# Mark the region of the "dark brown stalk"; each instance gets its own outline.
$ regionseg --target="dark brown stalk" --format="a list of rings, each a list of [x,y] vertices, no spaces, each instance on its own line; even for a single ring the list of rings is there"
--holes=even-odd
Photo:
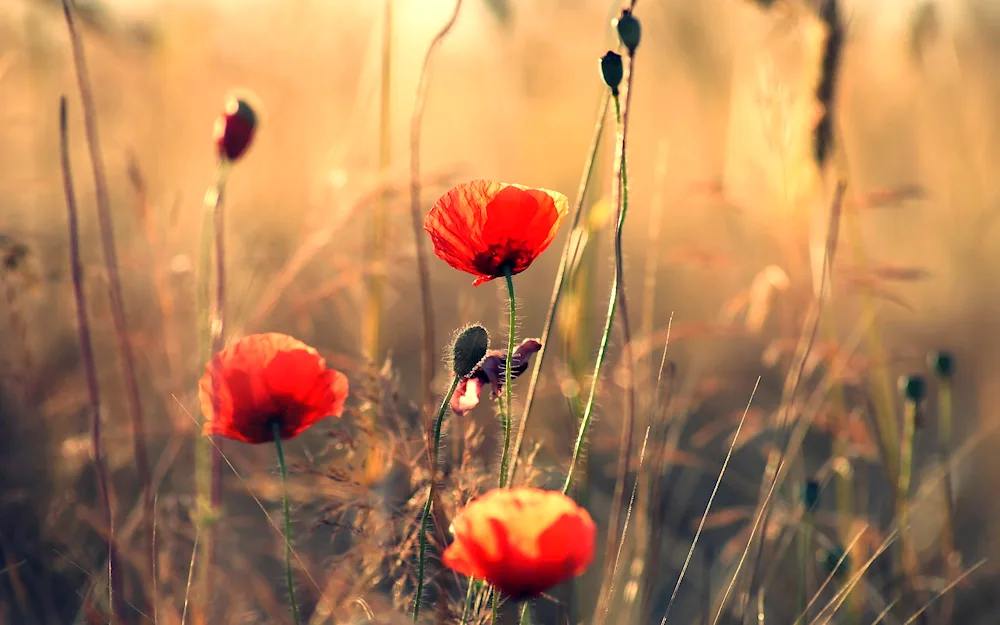
[[[529,414],[531,409],[548,346],[562,292],[563,285],[570,274],[569,269],[570,259],[577,256],[578,248],[571,249],[575,237],[567,236],[558,268],[540,341],[541,347],[537,354],[524,401],[524,408],[516,436],[511,450],[509,475],[507,483],[513,487],[520,451],[523,441]],[[607,89],[603,88],[603,95],[595,123],[587,160],[584,166],[575,201],[569,232],[574,232],[578,226],[583,213],[583,205],[591,180],[611,98]]]
[[[617,549],[619,519],[624,498],[625,484],[630,466],[634,432],[635,412],[634,367],[631,336],[623,269],[623,229],[628,203],[627,175],[626,171],[627,137],[631,97],[633,89],[634,65],[634,53],[630,53],[622,101],[615,161],[613,167],[613,182],[612,205],[617,206],[619,215],[616,228],[614,246],[616,279],[618,283],[618,303],[623,345],[622,364],[625,374],[625,413],[618,458],[617,476],[611,505],[605,554],[605,562],[611,562]],[[610,587],[614,572],[612,568],[605,567],[602,588]],[[607,611],[605,603],[610,599],[607,592],[602,592],[597,614],[602,615]]]
[[[64,95],[60,99],[59,118],[60,160],[68,218],[69,253],[72,279],[77,315],[79,345],[86,375],[90,405],[91,423],[91,444],[101,508],[104,513],[108,539],[108,570],[110,623],[117,623],[116,602],[120,600],[115,539],[115,528],[108,487],[108,482],[101,442],[101,404],[99,383],[91,341],[80,249],[77,205],[73,183],[68,141],[67,102]]]
[[[434,349],[434,318],[426,247],[422,229],[421,191],[420,170],[420,142],[423,116],[426,103],[430,65],[433,55],[456,23],[462,4],[462,0],[456,0],[452,14],[431,41],[425,54],[418,83],[411,121],[410,136],[410,169],[411,215],[416,248],[416,257],[422,309],[423,332],[422,341],[422,412],[426,412],[433,404],[433,384],[436,355]],[[427,432],[431,432],[430,423],[425,422]],[[461,431],[454,437],[457,442],[461,437]]]
[[[100,234],[109,286],[110,304],[126,391],[131,421],[136,471],[142,492],[142,517],[146,527],[145,540],[150,542],[144,550],[148,557],[146,573],[151,576],[153,564],[152,540],[153,500],[150,485],[150,467],[147,452],[143,412],[136,372],[135,359],[127,325],[110,206],[109,192],[101,153],[93,92],[87,69],[82,39],[75,26],[71,4],[72,0],[62,0],[81,97],[86,138],[92,164]]]

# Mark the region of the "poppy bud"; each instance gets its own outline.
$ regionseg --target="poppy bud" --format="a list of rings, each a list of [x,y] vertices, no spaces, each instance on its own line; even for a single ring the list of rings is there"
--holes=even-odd
[[[234,161],[240,158],[250,146],[255,133],[257,122],[256,114],[250,105],[243,99],[233,97],[228,99],[224,114],[217,119],[214,130],[214,137],[219,157],[230,161]]]
[[[923,377],[918,375],[902,376],[899,380],[899,389],[906,399],[915,403],[918,403],[923,400],[926,394],[926,383]]]
[[[485,358],[490,340],[487,331],[480,325],[471,325],[460,332],[453,343],[453,371],[456,376],[463,378],[470,376]]]
[[[820,485],[818,481],[810,479],[806,482],[803,488],[802,497],[806,510],[810,513],[815,510],[819,502],[820,490]]]
[[[622,58],[621,55],[609,50],[600,60],[601,71],[604,82],[608,85],[611,90],[613,95],[617,96],[619,93],[619,87],[623,79],[624,73]]]
[[[638,20],[634,17],[629,9],[623,9],[621,15],[615,20],[615,24],[621,43],[625,46],[628,51],[630,56],[634,54],[641,40],[641,26]]]
[[[937,377],[943,380],[950,380],[954,373],[954,357],[952,353],[944,351],[938,352],[931,352],[928,357],[928,365],[934,372]]]

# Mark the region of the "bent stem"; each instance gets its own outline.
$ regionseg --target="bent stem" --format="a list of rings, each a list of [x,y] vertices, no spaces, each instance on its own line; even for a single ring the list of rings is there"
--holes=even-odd
[[[507,287],[509,304],[509,315],[508,344],[505,364],[504,401],[501,411],[501,417],[503,425],[504,436],[499,475],[499,487],[504,488],[508,482],[507,476],[510,457],[511,429],[511,422],[513,409],[511,395],[511,375],[512,359],[514,348],[514,337],[516,329],[516,303],[511,271],[509,267],[505,267],[504,272]]]
[[[608,310],[597,357],[595,361],[594,369],[588,398],[581,421],[580,428],[574,447],[573,454],[562,492],[568,495],[585,442],[587,431],[592,420],[598,384],[606,355],[618,301],[619,277],[617,270],[612,283],[608,306]],[[613,95],[617,121],[620,125],[621,117],[621,107],[620,100],[617,95]],[[624,212],[619,209],[619,225],[624,217]]]
[[[512,450],[508,483],[513,483],[516,472],[518,459],[535,394],[550,336],[554,325],[563,287],[569,275],[570,259],[576,257],[576,251],[573,247],[574,237],[568,236],[564,245],[551,296],[549,306],[540,340],[541,346],[535,358],[535,364],[529,382],[524,402],[524,406],[517,436]],[[583,205],[595,167],[596,159],[603,134],[610,97],[606,91],[602,96],[587,157],[578,187],[572,220],[569,230],[573,233],[577,228],[583,213]]]
[[[427,528],[431,516],[436,484],[436,478],[441,434],[444,418],[457,387],[462,377],[455,375],[449,390],[444,397],[437,414],[434,425],[433,444],[431,451],[431,459],[430,482],[427,500],[423,509],[420,522],[419,539],[418,574],[413,613],[413,623],[418,622],[422,598],[426,562]]]
[[[280,425],[275,421],[272,425],[275,444],[282,482],[282,491],[284,526],[286,577],[287,588],[289,593],[290,608],[295,625],[300,625],[300,619],[295,595],[292,571],[292,552],[290,538],[291,529],[290,518],[290,510],[287,486],[287,474],[280,433]]]

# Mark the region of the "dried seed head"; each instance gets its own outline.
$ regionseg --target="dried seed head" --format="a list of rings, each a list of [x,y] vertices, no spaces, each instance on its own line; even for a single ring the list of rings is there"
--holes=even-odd
[[[819,503],[820,491],[820,485],[818,481],[813,479],[810,479],[804,484],[802,494],[803,503],[807,511],[811,512],[815,510]]]
[[[616,97],[619,93],[619,87],[623,79],[624,73],[622,57],[614,51],[608,51],[600,60],[600,66],[603,79]]]
[[[485,328],[478,324],[468,326],[457,335],[453,344],[453,351],[452,366],[454,374],[459,377],[467,377],[473,373],[485,357],[489,346],[489,337]]]
[[[919,375],[912,374],[900,377],[898,384],[900,391],[907,400],[918,403],[924,399],[926,395],[926,383],[924,378]]]
[[[615,21],[615,26],[622,44],[626,47],[630,56],[634,54],[641,40],[641,26],[638,20],[634,17],[629,9],[623,9],[620,16]]]
[[[928,364],[938,378],[944,380],[949,380],[953,377],[955,369],[954,356],[951,352],[943,351],[931,352],[928,357]]]
[[[214,132],[215,141],[219,157],[231,161],[238,160],[248,149],[253,139],[258,121],[257,115],[251,106],[245,99],[230,97],[227,101],[225,111],[216,121]]]

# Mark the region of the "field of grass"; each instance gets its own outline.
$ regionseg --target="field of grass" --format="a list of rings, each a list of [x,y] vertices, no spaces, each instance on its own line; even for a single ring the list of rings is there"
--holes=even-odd
[[[1,0],[0,16],[0,625],[469,623],[987,625],[1000,622],[1000,455],[1000,183],[1000,11],[993,0],[639,0],[147,0]],[[584,574],[520,603],[443,566],[451,522],[469,502],[500,484],[567,491],[597,524],[595,559]],[[285,480],[273,446],[205,436],[199,383],[213,354],[244,337],[271,332],[288,334],[311,346],[351,383],[345,411],[280,444]],[[521,274],[480,284],[435,256],[423,221],[437,199],[458,184],[481,178],[565,194],[569,211],[550,246]],[[539,337],[543,345],[523,373],[465,415],[448,409],[454,339],[474,322],[488,330],[491,350]],[[253,105],[258,126],[248,151],[231,162],[220,160],[212,130],[233,93]],[[641,24],[641,42],[631,54],[621,27],[624,8]],[[601,61],[610,50],[622,54],[624,78],[617,89]],[[437,413],[445,417],[433,471],[429,444]],[[429,510],[425,564],[419,565],[424,505]]]

